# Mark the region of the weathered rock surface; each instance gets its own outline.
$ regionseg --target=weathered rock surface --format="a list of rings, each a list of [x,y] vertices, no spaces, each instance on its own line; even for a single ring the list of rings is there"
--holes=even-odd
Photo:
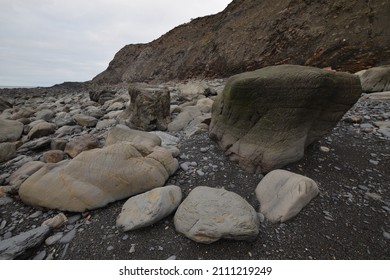
[[[75,157],[82,152],[85,151],[97,148],[100,146],[99,140],[94,136],[90,134],[85,134],[87,135],[82,135],[75,138],[71,140],[66,144],[64,152],[73,158]]]
[[[179,205],[182,199],[182,195],[180,187],[172,185],[154,189],[145,193],[132,197],[123,205],[122,210],[117,219],[116,223],[117,227],[124,231],[128,231],[151,225],[171,214]]]
[[[95,117],[82,114],[78,114],[73,117],[77,124],[84,127],[92,127],[96,126],[96,125],[98,121]]]
[[[45,121],[40,121],[42,122],[39,122],[32,127],[28,134],[28,139],[32,139],[44,137],[54,133],[56,128],[56,125],[52,123],[49,123]]]
[[[0,162],[6,161],[16,156],[16,145],[13,143],[5,142],[7,143],[0,143]]]
[[[170,95],[167,89],[159,88],[145,88],[129,87],[129,93],[131,102],[129,107],[126,110],[129,117],[127,121],[128,126],[132,128],[145,131],[160,130],[166,130],[167,126],[170,121]]]
[[[123,125],[119,125],[110,129],[108,133],[106,140],[105,145],[106,146],[112,145],[119,142],[128,142],[135,146],[142,153],[147,154],[153,151],[154,147],[161,145],[161,139],[157,135],[147,132],[131,129]]]
[[[363,71],[362,70],[363,73],[359,75],[361,81],[363,92],[369,93],[373,92],[377,92],[390,91],[390,65],[386,66],[376,67]]]
[[[196,106],[186,106],[188,107],[184,107],[183,111],[179,113],[176,117],[172,122],[168,124],[168,131],[172,132],[176,132],[181,130],[183,129],[192,121],[197,117],[202,115],[202,113],[198,107]]]
[[[32,248],[38,245],[43,242],[50,232],[51,231],[50,227],[46,226],[42,226],[37,228],[36,228],[13,237],[0,241],[0,260],[9,260],[14,259],[18,256],[22,254],[28,249]]]
[[[43,154],[41,158],[42,161],[46,163],[56,163],[61,161],[65,159],[65,153],[61,150],[51,150],[44,153]]]
[[[353,73],[383,63],[390,63],[390,29],[386,27],[390,21],[390,2],[381,0],[359,1],[332,0],[328,1],[298,1],[280,0],[276,2],[271,0],[234,0],[224,11],[214,15],[195,19],[190,22],[179,26],[149,44],[137,44],[124,46],[115,56],[106,70],[93,79],[93,83],[108,84],[153,80],[167,81],[176,79],[183,80],[196,77],[226,77],[246,71],[251,71],[265,66],[285,63],[323,67],[330,66],[334,69]]]
[[[23,132],[23,124],[17,121],[11,120],[1,119],[0,117],[0,143],[3,142],[13,142],[19,140]]]
[[[70,161],[65,161],[55,164],[47,164],[27,179],[20,187],[19,194],[23,202],[30,205],[75,212],[82,212],[88,209],[93,209],[105,206],[109,203],[118,200],[159,187],[163,186],[170,175],[178,169],[178,163],[176,159],[172,158],[171,153],[162,147],[155,147],[151,153],[143,156],[132,143],[122,142],[103,148],[83,152]]]
[[[7,109],[12,108],[12,104],[7,100],[3,98],[0,97],[0,113]]]
[[[45,163],[40,161],[31,161],[26,163],[10,175],[9,181],[10,185],[14,186],[15,189],[18,190],[21,184],[30,176],[36,172],[45,165]]]
[[[116,94],[116,92],[112,90],[104,89],[99,91],[91,91],[89,92],[89,96],[91,100],[97,102],[102,105],[107,101],[108,101],[114,98]]]
[[[197,242],[209,244],[223,238],[230,239],[243,240],[254,239],[259,232],[259,222],[257,214],[253,207],[246,202],[242,197],[232,192],[227,191],[223,189],[218,189],[207,187],[195,187],[178,208],[174,217],[174,223],[177,231],[183,234],[187,237]]]
[[[260,204],[260,212],[269,220],[273,222],[284,222],[296,216],[313,198],[319,194],[319,190],[317,184],[311,179],[304,176],[283,170],[274,170],[265,176],[258,185],[255,192]]]
[[[265,173],[300,159],[303,155],[306,147],[329,133],[342,117],[359,98],[362,92],[360,82],[357,76],[341,72],[336,72],[310,67],[291,65],[279,65],[265,68],[255,71],[234,76],[229,79],[222,94],[219,95],[213,106],[212,120],[210,126],[210,137],[217,142],[231,160],[236,161],[244,168],[251,172],[258,172]]]

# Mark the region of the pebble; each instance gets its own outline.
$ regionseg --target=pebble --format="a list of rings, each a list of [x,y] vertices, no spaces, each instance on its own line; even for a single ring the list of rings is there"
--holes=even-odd
[[[34,260],[44,260],[46,256],[46,250],[42,250],[44,251],[40,251],[33,259]]]
[[[383,237],[390,240],[390,233],[384,231],[383,233]]]
[[[382,198],[379,194],[375,193],[373,193],[367,192],[366,194],[365,192],[365,197],[370,198],[374,200],[381,200]]]
[[[41,214],[42,216],[42,211],[37,211],[35,212],[28,217],[28,218],[32,218],[33,219],[39,217]]]
[[[358,188],[364,191],[368,191],[370,189],[368,187],[361,185],[359,185]]]
[[[128,236],[127,234],[123,236],[122,239],[123,240],[127,240],[129,238],[129,234]]]
[[[107,251],[111,251],[115,248],[114,247],[110,245],[110,246],[107,247]]]
[[[59,241],[59,242],[63,244],[70,243],[75,236],[76,236],[76,232],[77,232],[76,228],[70,231],[62,237]]]
[[[325,152],[326,153],[330,151],[330,148],[323,146],[321,146],[320,149],[321,152]]]
[[[73,224],[81,218],[81,214],[75,214],[77,215],[70,216],[68,219],[68,224]]]
[[[134,253],[135,251],[135,245],[137,244],[131,244],[131,249],[130,247],[129,253]]]
[[[5,228],[5,227],[7,223],[7,221],[6,220],[2,220],[1,224],[0,225],[0,230],[4,228]]]
[[[379,163],[379,161],[375,160],[369,160],[369,163],[374,165],[378,165]]]
[[[209,147],[202,147],[201,149],[200,147],[200,152],[205,153],[209,150]]]
[[[181,164],[180,165],[181,169],[184,171],[188,171],[189,169],[188,163],[183,163]]]
[[[201,170],[197,170],[197,174],[200,176],[204,176],[206,174]]]
[[[177,258],[177,256],[175,255],[173,255],[169,257],[168,256],[167,260],[176,260]]]
[[[12,237],[12,233],[13,232],[9,231],[7,232],[3,235],[3,239],[7,239]]]

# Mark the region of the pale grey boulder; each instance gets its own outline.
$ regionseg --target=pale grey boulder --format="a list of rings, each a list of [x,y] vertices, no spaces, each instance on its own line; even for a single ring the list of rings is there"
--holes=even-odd
[[[105,142],[105,147],[120,142],[127,142],[132,144],[138,148],[142,153],[150,153],[156,146],[160,146],[162,142],[160,138],[156,135],[148,132],[131,129],[124,125],[118,125],[115,127],[111,128],[108,132]]]
[[[142,154],[133,144],[126,142],[120,142],[103,148],[83,152],[70,161],[64,161],[54,164],[47,164],[24,181],[19,190],[19,195],[22,201],[29,205],[74,212],[83,212],[89,209],[94,209],[105,206],[109,203],[129,197],[164,185],[166,181],[178,168],[178,161],[172,157],[171,153],[165,149],[158,146],[149,154]]]
[[[94,127],[98,123],[98,119],[92,116],[90,116],[82,114],[77,114],[73,116],[73,117],[77,124],[83,127]]]
[[[176,212],[174,218],[174,222],[176,230],[192,240],[201,243],[210,244],[222,238],[240,240],[253,240],[259,234],[259,219],[255,210],[247,201],[237,194],[226,190],[200,186],[192,190],[185,200],[181,203]]]
[[[42,122],[39,122],[33,126],[32,127],[27,136],[28,136],[28,139],[34,139],[43,137],[54,133],[56,128],[56,125],[52,123],[49,123],[45,121],[40,121]]]
[[[1,119],[0,117],[0,143],[3,142],[12,142],[16,141],[20,139],[23,132],[23,124],[17,121],[11,120]]]
[[[272,222],[284,222],[294,217],[315,197],[319,194],[319,190],[317,184],[310,178],[284,170],[274,170],[267,174],[259,183],[255,191],[257,198],[260,203],[260,211],[266,218]]]
[[[374,67],[367,70],[361,71],[360,73],[356,73],[359,77],[361,81],[363,92],[370,93],[375,92],[379,92],[390,91],[390,65],[386,65],[388,66],[384,66]]]
[[[64,152],[73,158],[75,157],[82,152],[85,151],[97,148],[100,146],[100,142],[99,142],[98,138],[91,134],[86,134],[74,138],[69,141],[65,146]]]
[[[266,67],[252,72],[248,72],[233,76],[228,81],[222,93],[218,96],[213,105],[212,116],[209,133],[211,138],[216,141],[230,159],[239,163],[242,167],[251,172],[265,173],[301,159],[307,146],[320,139],[331,131],[342,117],[360,97],[362,92],[359,78],[355,75],[309,67],[294,65],[281,65]]]
[[[42,243],[49,234],[51,232],[51,228],[47,226],[41,226],[13,237],[0,241],[0,260],[9,260],[14,259],[25,252],[27,250],[35,247]]]
[[[123,231],[128,231],[148,226],[154,224],[172,213],[179,205],[182,199],[182,193],[180,187],[171,185],[152,190],[132,197],[126,201],[122,208],[122,210],[117,219],[116,222],[117,227]]]
[[[183,108],[182,112],[179,113],[172,122],[168,124],[168,131],[173,132],[177,132],[183,130],[192,121],[197,117],[202,115],[202,113],[198,107],[196,106],[188,106]]]

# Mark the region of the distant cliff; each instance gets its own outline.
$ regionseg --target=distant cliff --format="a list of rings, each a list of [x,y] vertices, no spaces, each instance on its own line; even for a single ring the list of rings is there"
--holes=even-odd
[[[194,19],[189,23],[178,26],[153,42],[146,44],[127,45],[118,52],[105,71],[96,76],[91,82],[98,84],[115,84],[123,82],[180,80],[197,77],[227,77],[234,74],[271,65],[288,63],[321,67],[331,67],[338,70],[354,72],[373,66],[390,63],[390,0],[304,0],[300,1],[276,0],[234,0],[225,10],[215,15]]]

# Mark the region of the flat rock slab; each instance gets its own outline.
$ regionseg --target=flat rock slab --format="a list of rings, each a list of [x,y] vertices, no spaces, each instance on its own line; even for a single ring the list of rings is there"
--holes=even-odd
[[[230,159],[237,162],[248,171],[253,172],[265,173],[301,159],[307,146],[328,134],[336,125],[343,116],[360,97],[362,90],[358,76],[346,73],[325,70],[317,68],[294,65],[280,65],[268,67],[234,76],[229,79],[223,91],[214,102],[210,127],[210,137],[216,141]]]
[[[259,219],[257,213],[251,205],[238,194],[221,189],[200,186],[195,188],[191,192],[178,208],[174,217],[174,223],[177,231],[194,241],[207,244],[212,243],[222,238],[228,239],[245,240],[255,239],[259,232]]]
[[[258,185],[255,192],[260,204],[260,211],[266,218],[272,222],[284,222],[296,216],[313,198],[319,194],[319,190],[317,184],[310,178],[284,170],[274,170],[265,176]]]
[[[64,161],[53,164],[47,164],[24,181],[19,190],[19,195],[23,202],[30,205],[75,212],[83,212],[88,209],[95,209],[106,205],[111,202],[129,197],[164,185],[169,176],[173,174],[178,168],[178,161],[174,159],[169,151],[158,146],[154,148],[151,153],[144,155],[133,145],[127,142],[120,142],[110,146],[83,152],[70,161]]]
[[[182,199],[182,193],[180,187],[171,185],[166,187],[157,188],[139,195],[130,198],[122,207],[122,211],[118,217],[116,223],[117,227],[124,231],[132,230],[151,225],[171,214],[179,205]]]
[[[23,253],[28,249],[32,248],[42,243],[49,234],[51,230],[49,226],[43,226],[36,228],[26,232],[22,233],[19,235],[0,241],[0,260],[10,260],[15,258]]]

